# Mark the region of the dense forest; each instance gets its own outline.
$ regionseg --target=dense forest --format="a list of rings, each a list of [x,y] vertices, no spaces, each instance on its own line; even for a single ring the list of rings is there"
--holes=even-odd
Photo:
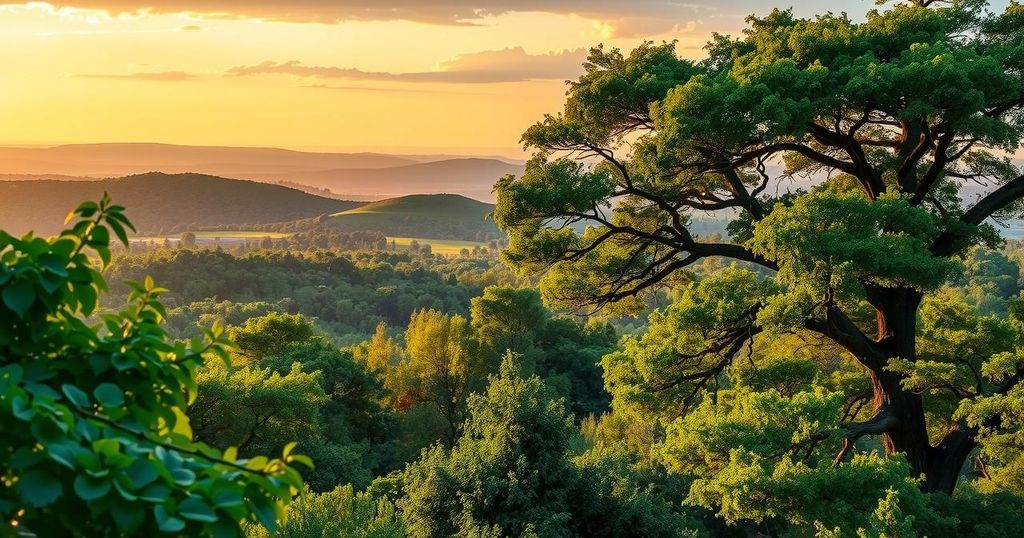
[[[1024,215],[1024,173],[1010,156],[1024,139],[1024,5],[993,11],[981,0],[887,2],[862,20],[831,14],[804,20],[783,9],[753,18],[739,38],[716,36],[699,62],[680,58],[674,44],[646,44],[628,53],[596,46],[568,92],[565,109],[529,127],[522,141],[535,152],[524,172],[498,179],[493,220],[508,239],[446,257],[423,247],[398,252],[388,243],[343,244],[351,234],[300,247],[279,240],[235,250],[186,241],[126,251],[136,213],[108,196],[78,205],[59,235],[0,236],[0,532],[36,536],[550,537],[603,536],[884,538],[1024,535],[1024,248],[1000,237],[994,222]],[[814,179],[800,190],[775,187],[794,176]],[[980,196],[962,196],[966,182],[987,187]],[[293,231],[314,234],[323,223],[315,219]],[[708,214],[730,222],[724,231],[707,225]]]
[[[139,281],[149,276],[170,290],[162,300],[171,312],[169,329],[174,335],[186,336],[216,316],[229,323],[242,322],[254,312],[282,312],[302,314],[315,319],[320,327],[337,338],[369,337],[381,321],[392,326],[405,325],[414,311],[427,309],[468,316],[471,299],[481,294],[487,286],[513,284],[515,277],[492,258],[457,258],[378,251],[347,252],[318,250],[304,252],[278,249],[236,254],[214,249],[161,248],[136,254],[128,254],[115,258],[107,273],[115,303],[132,290],[124,281]]]

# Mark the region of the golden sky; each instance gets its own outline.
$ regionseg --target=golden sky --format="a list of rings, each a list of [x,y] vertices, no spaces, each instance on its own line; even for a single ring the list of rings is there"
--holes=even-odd
[[[697,58],[711,31],[736,33],[746,13],[763,13],[778,3],[765,0],[552,0],[499,1],[495,0],[69,0],[65,3],[4,4],[0,2],[0,144],[43,144],[101,142],[156,142],[209,145],[274,146],[302,149],[519,155],[518,138],[527,125],[560,108],[565,92],[564,80],[576,76],[586,48],[599,43],[628,49],[643,40],[678,40],[681,55]],[[859,15],[874,3],[870,0],[850,2],[802,2],[796,9],[801,14],[841,7]]]

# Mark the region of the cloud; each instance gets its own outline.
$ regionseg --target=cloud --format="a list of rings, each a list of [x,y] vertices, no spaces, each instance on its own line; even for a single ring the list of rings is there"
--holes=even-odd
[[[502,50],[462,54],[441,63],[438,71],[396,73],[368,71],[348,67],[308,66],[298,61],[278,62],[266,61],[256,65],[234,67],[227,74],[233,76],[243,76],[267,74],[282,74],[311,78],[401,82],[466,83],[493,83],[537,80],[570,79],[580,74],[586,55],[585,49],[534,55],[528,54],[521,46]]]
[[[340,85],[316,84],[306,84],[298,86],[301,88],[317,90],[326,90],[352,92],[377,93],[395,93],[418,94],[449,94],[472,95],[491,95],[487,93],[471,91],[458,91],[417,88],[400,88],[368,86]]]
[[[109,79],[134,80],[159,81],[185,81],[195,78],[195,75],[179,71],[168,71],[166,72],[145,72],[122,74],[77,74],[73,77],[80,78]]]
[[[681,20],[692,20],[697,14],[713,9],[721,3],[710,0],[519,0],[512,2],[505,0],[249,0],[244,2],[230,0],[50,0],[57,7],[69,7],[104,10],[113,14],[136,13],[177,13],[184,12],[216,17],[258,18],[277,21],[331,23],[359,20],[383,21],[398,20],[450,25],[479,23],[483,18],[515,12],[539,12],[563,15],[574,15],[604,21],[608,28],[632,34],[652,35],[669,29]],[[727,4],[737,0],[725,0]]]

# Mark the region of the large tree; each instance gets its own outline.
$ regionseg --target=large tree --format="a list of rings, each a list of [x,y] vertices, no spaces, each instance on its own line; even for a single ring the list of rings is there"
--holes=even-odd
[[[525,132],[523,142],[538,151],[521,178],[505,177],[497,184],[496,220],[511,236],[504,258],[526,273],[546,273],[541,287],[549,301],[580,308],[639,309],[647,293],[685,277],[687,268],[708,257],[729,258],[760,270],[776,281],[731,310],[706,313],[701,319],[713,319],[669,365],[647,376],[651,390],[677,395],[680,407],[694,394],[713,389],[725,369],[756,335],[799,330],[817,333],[844,348],[868,374],[873,386],[873,415],[844,426],[845,443],[836,461],[842,461],[859,437],[881,435],[887,453],[902,453],[925,491],[952,492],[967,456],[987,437],[1013,425],[996,408],[1016,391],[1024,370],[1017,350],[985,356],[951,347],[921,353],[918,310],[926,296],[957,275],[961,258],[973,245],[993,243],[998,238],[988,219],[1021,213],[1024,176],[1005,155],[1019,150],[1024,128],[1024,6],[1015,2],[998,14],[980,0],[915,0],[868,13],[863,21],[832,13],[802,20],[785,10],[750,19],[740,38],[714,37],[702,62],[679,59],[672,44],[644,44],[627,56],[616,50],[592,49],[582,77],[570,84],[564,113],[546,117]],[[712,241],[691,232],[689,222],[694,212],[710,212],[730,218],[731,241]],[[942,418],[943,432],[929,436],[936,412],[926,409],[926,397],[941,392],[955,401]],[[987,184],[981,195],[961,196],[963,184]],[[790,188],[792,178],[810,179],[809,191]]]

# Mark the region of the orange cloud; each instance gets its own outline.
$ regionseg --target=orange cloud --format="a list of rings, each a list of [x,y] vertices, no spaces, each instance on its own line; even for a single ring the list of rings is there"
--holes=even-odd
[[[398,73],[366,71],[354,68],[326,66],[307,66],[298,61],[278,62],[266,61],[256,65],[235,67],[227,72],[232,76],[243,76],[267,74],[282,74],[312,78],[402,82],[466,83],[488,83],[515,82],[531,80],[551,80],[575,78],[581,71],[581,66],[586,57],[585,49],[530,55],[520,46],[501,50],[462,54],[450,60],[441,63],[438,71]]]

